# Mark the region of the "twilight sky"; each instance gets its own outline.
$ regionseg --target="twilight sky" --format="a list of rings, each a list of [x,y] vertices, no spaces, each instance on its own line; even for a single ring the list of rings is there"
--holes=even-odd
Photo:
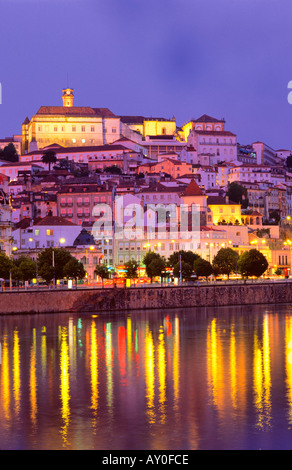
[[[288,83],[292,78],[292,0],[0,0],[0,81],[2,85],[2,103],[0,107],[0,138],[21,133],[21,125],[26,116],[31,117],[43,105],[62,105],[61,92],[67,85],[67,74],[75,95],[74,104],[78,106],[108,107],[114,114],[176,117],[178,126],[205,113],[226,120],[226,129],[236,133],[239,142],[246,145],[259,139],[276,149],[284,148],[292,149],[292,105],[288,103]]]

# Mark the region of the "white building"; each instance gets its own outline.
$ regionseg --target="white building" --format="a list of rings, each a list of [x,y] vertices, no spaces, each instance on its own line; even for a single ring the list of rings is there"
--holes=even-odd
[[[237,162],[237,139],[236,134],[225,130],[225,119],[219,120],[206,115],[204,115],[197,119],[190,121],[183,126],[188,145],[190,145],[196,149],[199,160],[202,156],[209,157],[209,161],[208,164],[213,165],[219,162],[226,161],[230,161]]]
[[[61,217],[49,216],[39,220],[35,224],[33,221],[29,221],[29,225],[23,223],[13,231],[14,247],[24,250],[35,249],[40,250],[51,247],[72,247],[75,240],[81,231],[80,226],[76,225]]]

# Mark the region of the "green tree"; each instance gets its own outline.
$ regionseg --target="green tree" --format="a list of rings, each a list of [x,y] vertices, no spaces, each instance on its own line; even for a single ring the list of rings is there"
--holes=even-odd
[[[104,171],[105,172],[113,174],[118,174],[118,175],[122,174],[122,170],[116,165],[112,165],[110,166],[105,168]]]
[[[216,255],[213,260],[213,269],[219,274],[225,274],[229,277],[232,272],[236,272],[237,268],[237,264],[239,255],[236,251],[229,247],[225,248],[221,248]]]
[[[4,149],[0,149],[0,159],[3,160],[10,162],[17,162],[19,159],[16,149],[13,143],[9,143]]]
[[[83,263],[77,260],[76,258],[72,257],[73,258],[69,260],[64,267],[63,272],[64,277],[68,278],[72,278],[76,280],[76,286],[77,284],[78,279],[82,279],[85,277],[86,273]]]
[[[205,277],[206,279],[213,273],[213,269],[212,266],[209,261],[200,258],[194,261],[194,270],[197,276],[200,277]]]
[[[32,257],[22,255],[18,258],[13,260],[13,264],[11,272],[12,276],[13,279],[18,281],[30,281],[34,278],[36,277],[36,269],[37,265],[36,261],[31,258]]]
[[[102,279],[102,284],[103,286],[104,279],[109,279],[110,277],[110,272],[106,265],[105,264],[101,264],[96,266],[94,273]]]
[[[127,277],[130,279],[134,279],[138,277],[138,265],[137,261],[132,259],[125,263],[126,273],[127,271]]]
[[[154,277],[160,276],[161,277],[163,276],[163,272],[166,266],[166,263],[164,258],[162,257],[157,253],[149,251],[143,258],[143,262],[145,266],[147,275],[151,280],[152,283]]]
[[[245,252],[239,257],[238,262],[238,269],[241,274],[245,278],[252,276],[260,277],[268,268],[268,261],[262,253],[256,249],[252,249]]]
[[[233,182],[229,184],[227,193],[225,194],[229,197],[230,201],[241,204],[243,208],[246,208],[248,205],[247,189],[236,182]]]
[[[13,268],[13,264],[11,259],[4,253],[0,252],[0,278],[7,279],[9,279],[11,270]]]
[[[180,257],[181,257],[181,261],[186,263],[190,265],[192,267],[196,259],[200,258],[200,256],[196,253],[195,253],[190,250],[186,251],[187,250],[179,250],[181,251],[176,251],[169,256],[168,261],[169,266],[174,267],[180,261]]]
[[[53,247],[42,250],[39,254],[37,262],[38,264],[38,272],[40,276],[48,282],[50,282],[55,276],[55,280],[64,278],[64,267],[73,257],[69,251],[64,248],[51,248]],[[52,265],[54,261],[54,266]]]
[[[180,278],[180,269],[182,273],[182,279],[186,279],[184,280],[190,279],[191,276],[193,272],[192,264],[191,266],[190,264],[183,261],[176,263],[173,269],[173,273],[174,277],[179,278]]]
[[[51,169],[51,164],[56,163],[57,161],[56,153],[52,150],[45,150],[44,154],[42,156],[42,162],[49,165],[49,172]]]

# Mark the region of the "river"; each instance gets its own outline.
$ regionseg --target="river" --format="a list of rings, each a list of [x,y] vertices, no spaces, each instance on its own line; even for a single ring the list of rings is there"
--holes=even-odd
[[[0,450],[42,450],[64,449],[141,450],[292,449],[292,305],[270,306],[256,306],[162,310],[113,315],[83,314],[61,314],[0,316]]]

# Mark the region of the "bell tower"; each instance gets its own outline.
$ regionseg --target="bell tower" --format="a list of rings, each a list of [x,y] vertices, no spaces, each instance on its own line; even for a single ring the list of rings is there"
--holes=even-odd
[[[63,107],[73,107],[73,100],[74,98],[73,89],[67,88],[65,89],[63,89],[62,100],[63,98]]]

